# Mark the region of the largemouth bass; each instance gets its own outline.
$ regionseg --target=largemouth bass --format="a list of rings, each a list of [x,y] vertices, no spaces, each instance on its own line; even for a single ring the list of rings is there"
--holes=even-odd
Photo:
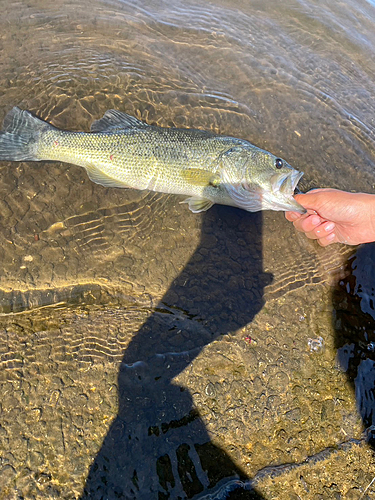
[[[303,173],[294,169],[284,160],[243,140],[192,129],[165,128],[149,125],[127,114],[114,110],[107,111],[101,119],[93,122],[90,133],[63,131],[34,116],[29,112],[15,107],[6,115],[0,137],[0,160],[17,161],[35,161],[52,160],[66,162],[84,167],[93,182],[109,187],[131,188],[190,196],[185,200],[193,213],[208,210],[214,203],[238,207],[251,212],[265,209],[278,210],[291,210],[304,213],[305,209],[293,199],[294,190]]]

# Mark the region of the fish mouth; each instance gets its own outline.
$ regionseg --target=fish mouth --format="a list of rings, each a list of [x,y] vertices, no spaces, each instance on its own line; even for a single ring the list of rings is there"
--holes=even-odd
[[[301,172],[293,169],[291,172],[275,174],[272,178],[271,181],[272,194],[274,198],[273,201],[278,208],[273,208],[274,210],[295,211],[302,214],[306,213],[306,209],[293,198],[294,192],[299,181],[304,174]]]
[[[294,170],[290,172],[281,174],[277,174],[273,176],[272,181],[271,179],[272,190],[276,195],[280,193],[286,196],[293,196],[296,187],[299,181],[304,174],[302,172]]]

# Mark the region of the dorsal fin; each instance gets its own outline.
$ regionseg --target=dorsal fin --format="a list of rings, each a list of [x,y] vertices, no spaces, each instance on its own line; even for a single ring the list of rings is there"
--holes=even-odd
[[[118,130],[122,130],[132,128],[144,128],[148,127],[148,125],[134,117],[122,112],[115,110],[108,110],[101,119],[94,121],[91,126],[91,132],[104,132]]]

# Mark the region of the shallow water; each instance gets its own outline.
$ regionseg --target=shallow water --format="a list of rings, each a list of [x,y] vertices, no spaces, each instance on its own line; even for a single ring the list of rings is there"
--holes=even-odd
[[[1,363],[0,498],[125,498],[129,499],[228,498],[372,498],[373,489],[374,363],[373,245],[356,250],[339,246],[323,249],[295,232],[280,213],[253,214],[217,205],[205,214],[193,215],[177,196],[106,188],[93,184],[79,167],[56,163],[2,163],[0,167],[0,357]],[[85,130],[108,109],[115,108],[157,125],[200,128],[246,139],[282,157],[305,174],[301,188],[326,186],[374,192],[375,8],[371,2],[271,1],[154,2],[82,1],[33,2],[1,2],[0,35],[0,118],[16,104],[68,130]]]

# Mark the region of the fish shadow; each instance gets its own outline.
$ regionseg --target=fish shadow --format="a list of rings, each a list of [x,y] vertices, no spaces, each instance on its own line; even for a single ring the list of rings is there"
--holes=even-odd
[[[338,284],[333,293],[333,324],[335,331],[335,342],[337,350],[337,366],[346,373],[355,393],[357,408],[363,422],[364,430],[364,438],[375,451],[375,243],[360,246],[352,257],[348,260],[345,276]]]
[[[181,273],[173,282],[152,314],[134,336],[123,356],[118,375],[119,410],[90,469],[81,499],[101,499],[174,500],[190,498],[223,499],[259,499],[264,498],[252,487],[250,479],[239,466],[235,464],[223,448],[212,442],[190,392],[172,380],[190,365],[203,348],[224,334],[230,334],[250,323],[263,306],[263,288],[272,281],[271,275],[262,271],[262,213],[250,213],[229,207],[216,206],[202,215],[201,240],[195,252]],[[201,397],[206,401],[212,396],[210,383]],[[229,419],[219,411],[216,418]]]

